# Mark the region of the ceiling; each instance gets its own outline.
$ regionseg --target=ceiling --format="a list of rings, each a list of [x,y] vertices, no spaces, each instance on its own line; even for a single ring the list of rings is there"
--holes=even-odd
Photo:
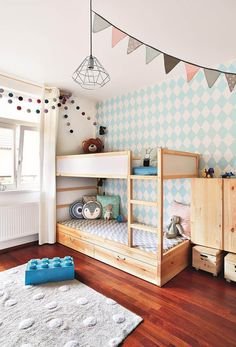
[[[145,52],[144,45],[130,55],[126,54],[128,39],[121,41],[115,48],[111,49],[111,27],[94,35],[94,53],[110,74],[111,82],[101,89],[94,91],[83,90],[70,78],[73,72],[89,52],[89,0],[0,0],[1,9],[0,14],[0,30],[1,40],[0,71],[40,83],[46,83],[60,88],[69,90],[78,95],[83,95],[95,100],[100,100],[148,85],[156,83],[165,78],[163,66],[163,60],[161,56],[148,65],[145,65]],[[236,59],[235,26],[236,0],[200,0],[196,1],[184,0],[175,1],[171,0],[94,0],[93,4],[94,10],[118,27],[144,42],[170,54],[205,66],[212,67]],[[183,73],[182,66],[177,66],[174,73]]]

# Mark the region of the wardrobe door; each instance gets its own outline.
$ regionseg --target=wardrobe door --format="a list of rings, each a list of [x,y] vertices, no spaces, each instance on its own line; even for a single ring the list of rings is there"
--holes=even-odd
[[[223,240],[222,231],[223,213],[222,208],[223,190],[222,192],[223,180],[221,179],[215,179],[197,178],[191,180],[191,241],[196,244],[208,247],[219,249],[223,249]]]
[[[236,179],[224,179],[224,250],[236,253]]]

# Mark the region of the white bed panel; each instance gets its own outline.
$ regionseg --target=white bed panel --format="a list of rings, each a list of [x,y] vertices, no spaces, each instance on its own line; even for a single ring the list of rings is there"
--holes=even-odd
[[[164,153],[163,156],[163,175],[166,176],[175,176],[179,175],[192,176],[196,176],[197,172],[197,160],[195,156],[179,155],[170,154]]]
[[[57,175],[66,176],[88,177],[115,178],[127,178],[128,174],[129,165],[128,160],[128,154],[109,155],[107,152],[103,155],[83,155],[73,156],[57,157]]]

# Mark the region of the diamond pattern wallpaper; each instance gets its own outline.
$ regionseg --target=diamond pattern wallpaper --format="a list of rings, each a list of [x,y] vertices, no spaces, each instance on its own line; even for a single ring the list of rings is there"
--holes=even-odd
[[[172,149],[197,152],[201,154],[200,169],[207,167],[215,167],[219,172],[228,171],[236,171],[236,88],[231,94],[224,75],[221,75],[212,88],[208,88],[203,71],[199,71],[191,82],[187,84],[185,76],[167,80],[162,83],[136,90],[120,96],[106,100],[97,104],[97,118],[99,124],[107,127],[108,132],[105,138],[105,151],[131,149],[137,156],[144,148],[153,147],[166,147]],[[165,182],[165,224],[169,218],[170,203],[174,200],[190,203],[190,180],[173,180]],[[137,181],[134,187],[134,194],[138,199],[151,200],[156,200],[156,183],[147,181]],[[127,199],[126,194],[126,182],[121,180],[106,180],[106,194],[120,194],[122,201],[122,213],[126,214]],[[151,207],[135,207],[134,212],[137,220],[155,226],[157,219],[156,209]]]

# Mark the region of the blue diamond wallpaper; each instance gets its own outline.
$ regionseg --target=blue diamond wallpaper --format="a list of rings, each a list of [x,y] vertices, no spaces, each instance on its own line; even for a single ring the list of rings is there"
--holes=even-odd
[[[184,75],[174,79],[170,78],[161,83],[130,92],[126,94],[111,98],[97,104],[97,119],[99,124],[107,127],[108,132],[104,139],[106,151],[131,149],[137,156],[146,147],[165,147],[178,150],[197,152],[201,154],[200,169],[207,167],[214,167],[218,173],[226,171],[236,171],[236,88],[231,94],[223,73],[212,88],[208,88],[203,71],[200,70],[189,84]],[[174,180],[165,182],[165,209],[164,218],[166,224],[170,216],[170,205],[173,200],[190,203],[190,180]],[[155,201],[157,197],[156,182],[141,181],[143,182],[135,182],[134,195],[139,199]],[[126,182],[121,180],[106,180],[106,194],[120,194],[122,202],[122,213],[127,214],[126,206],[127,202],[126,191]],[[149,224],[156,225],[157,221],[156,209],[152,207],[134,207],[135,220]]]

